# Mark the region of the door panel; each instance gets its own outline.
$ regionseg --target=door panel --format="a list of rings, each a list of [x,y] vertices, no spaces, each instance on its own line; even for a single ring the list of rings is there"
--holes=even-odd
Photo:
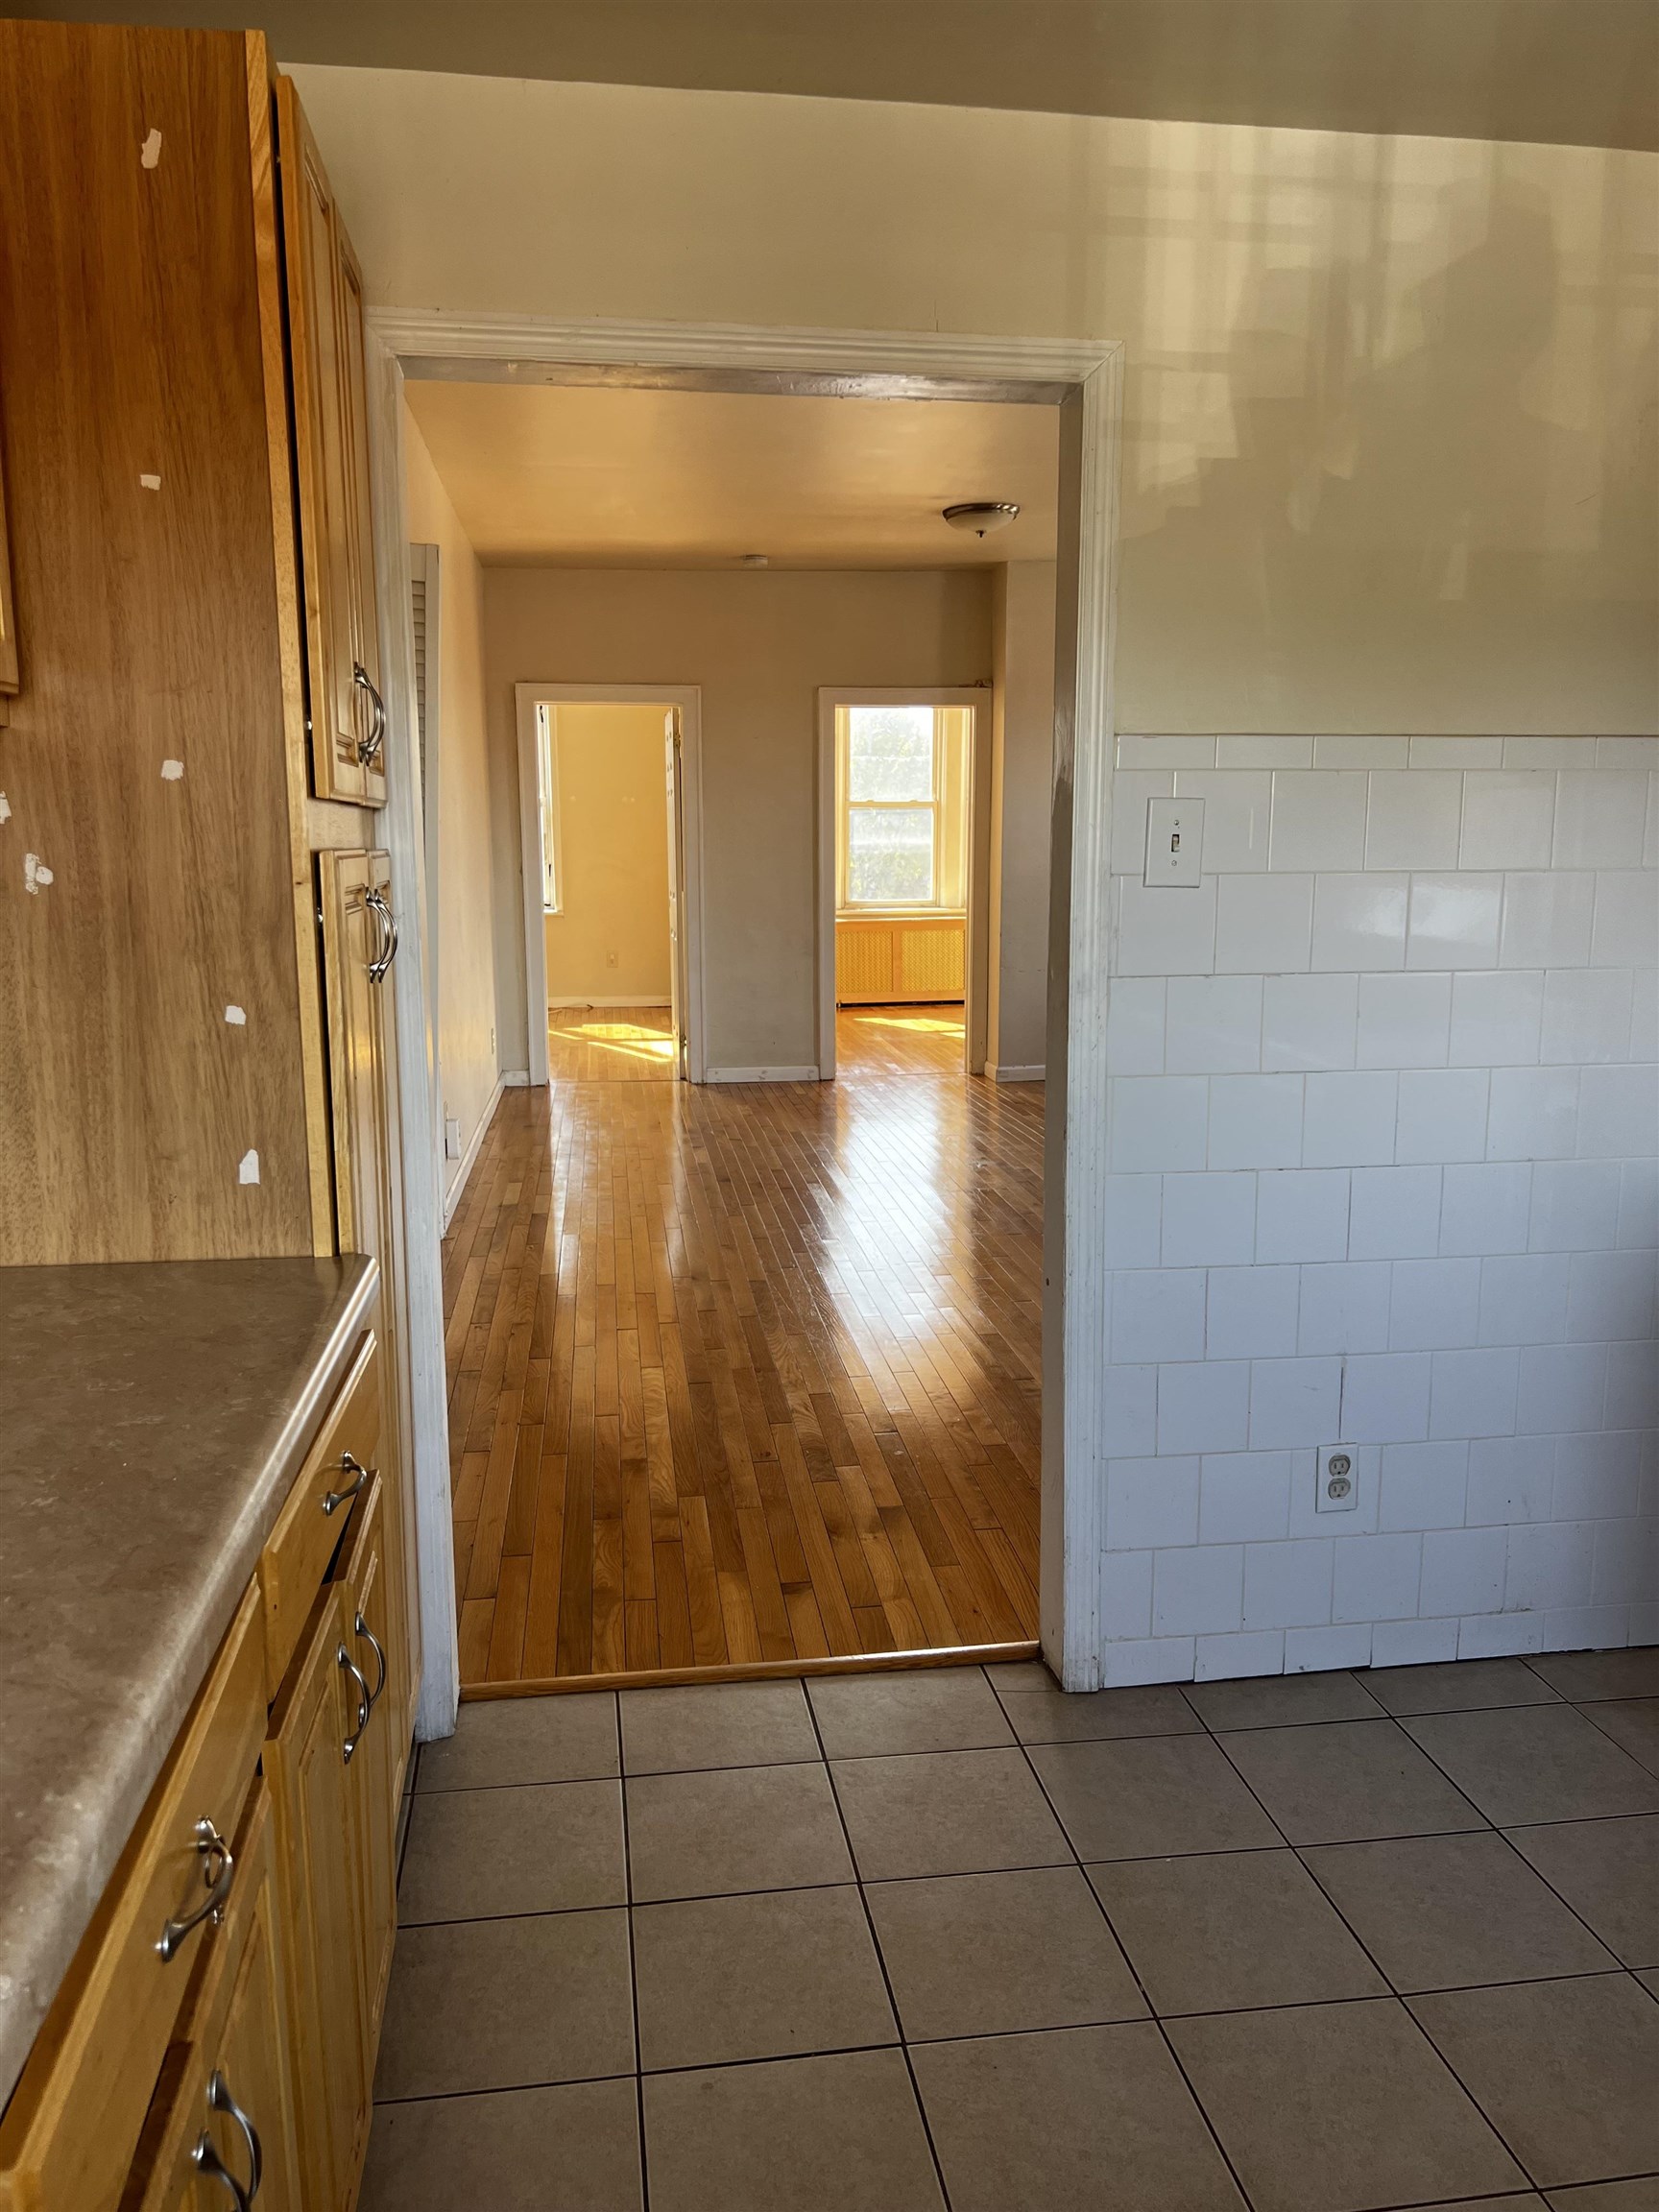
[[[395,1769],[400,1778],[408,1750],[412,1686],[419,1671],[419,1614],[414,1554],[412,1476],[403,1443],[397,1335],[401,1304],[401,1197],[396,1004],[392,979],[397,923],[386,854],[327,852],[318,854],[334,1128],[337,1232],[341,1250],[374,1254],[382,1270],[380,1331],[384,1347],[380,1467],[387,1494],[385,1544],[389,1588],[402,1591],[402,1605],[388,1610],[393,1666],[387,1719],[396,1746]]]
[[[290,79],[277,79],[276,111],[289,321],[313,786],[318,795],[381,805],[385,797],[373,574],[361,278],[326,174]]]
[[[355,1702],[347,1710],[349,1679],[337,1656],[344,1647],[344,1590],[333,1583],[321,1595],[303,1649],[273,1711],[264,1760],[276,1808],[292,2073],[297,2111],[301,2202],[307,2212],[344,2212],[354,2189],[366,2138],[370,2096],[361,1993],[362,1933],[349,1779],[343,1747],[355,1722]]]

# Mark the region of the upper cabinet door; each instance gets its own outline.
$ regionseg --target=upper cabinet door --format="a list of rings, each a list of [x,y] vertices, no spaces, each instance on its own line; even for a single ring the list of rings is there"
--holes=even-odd
[[[377,637],[361,276],[325,169],[290,79],[276,79],[276,104],[299,500],[300,557],[304,606],[312,780],[316,795],[378,806],[385,802],[384,756],[385,723]]]

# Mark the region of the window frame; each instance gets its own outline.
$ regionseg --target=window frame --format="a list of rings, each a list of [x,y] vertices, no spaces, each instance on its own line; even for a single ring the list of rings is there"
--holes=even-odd
[[[966,906],[944,902],[945,855],[943,851],[946,794],[943,787],[946,736],[945,715],[951,709],[926,698],[909,700],[838,702],[835,709],[836,917],[877,919],[885,916],[953,916],[966,913]],[[850,895],[851,816],[855,811],[926,811],[931,814],[933,896],[925,901],[858,901]],[[851,794],[851,745],[853,714],[865,710],[879,710],[883,708],[926,708],[931,715],[931,794],[926,800],[854,800]]]

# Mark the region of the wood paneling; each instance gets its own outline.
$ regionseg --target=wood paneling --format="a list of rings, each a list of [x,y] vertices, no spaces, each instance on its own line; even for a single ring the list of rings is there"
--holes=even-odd
[[[0,831],[0,1262],[305,1253],[314,1248],[292,892],[286,833],[283,693],[249,141],[246,54],[240,36],[0,24],[0,427],[21,668],[0,767],[12,816]],[[26,854],[52,873],[26,888]],[[258,1182],[238,1177],[248,1152],[258,1157]]]
[[[842,1655],[1026,1643],[1037,1634],[1042,1089],[999,1089],[960,1072],[961,1037],[912,1029],[907,1061],[848,1015],[838,1023],[839,1080],[831,1085],[698,1087],[557,1075],[547,1092],[510,1092],[498,1110],[445,1248],[462,1680],[470,1687],[661,1670],[801,1665]],[[660,1009],[606,1010],[603,1020],[647,1027]]]

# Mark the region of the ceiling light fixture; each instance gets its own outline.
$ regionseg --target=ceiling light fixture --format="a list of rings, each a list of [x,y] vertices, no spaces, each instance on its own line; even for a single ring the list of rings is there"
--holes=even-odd
[[[987,533],[1004,528],[1017,517],[1021,510],[1018,503],[981,501],[952,504],[942,511],[944,520],[951,527],[960,531],[972,531],[982,539]]]

